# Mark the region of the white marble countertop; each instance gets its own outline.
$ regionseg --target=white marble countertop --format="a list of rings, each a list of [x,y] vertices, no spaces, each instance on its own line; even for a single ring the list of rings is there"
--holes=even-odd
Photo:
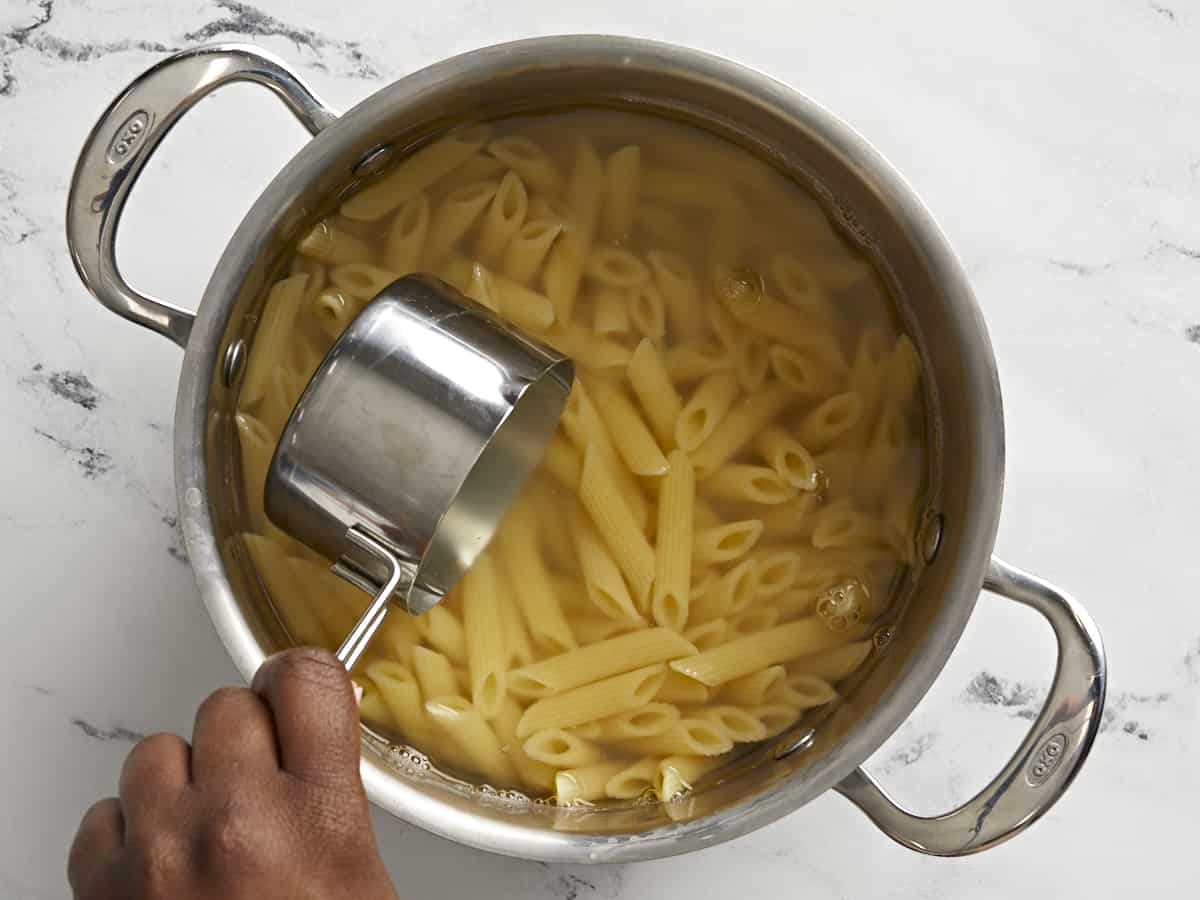
[[[313,0],[257,7],[228,0],[162,4],[136,0],[0,0],[0,568],[4,573],[4,633],[0,640],[0,899],[64,898],[66,849],[82,809],[113,789],[120,761],[141,732],[189,729],[197,701],[236,676],[199,603],[174,519],[170,426],[180,355],[172,345],[105,312],[79,285],[63,245],[63,206],[73,162],[87,130],[119,89],[169,50],[216,38],[249,38],[287,57],[335,105],[346,107],[398,76],[465,49],[523,35],[588,31],[643,35],[714,50],[765,70],[823,101],[878,145],[910,180],[944,226],[970,271],[996,347],[1007,410],[1007,490],[998,553],[1076,593],[1100,622],[1112,662],[1107,724],[1076,786],[1040,824],[1004,847],[957,862],[924,858],[893,845],[843,799],[832,795],[753,835],[690,857],[619,867],[553,867],[474,853],[378,814],[379,837],[404,898],[654,898],[802,896],[806,898],[1053,898],[1193,895],[1200,718],[1200,544],[1200,292],[1200,6],[1192,0],[1073,0],[964,6],[953,2],[802,4],[761,0],[683,4],[619,0],[584,7],[545,0],[331,3]],[[230,233],[258,191],[305,137],[267,93],[239,86],[198,107],[171,135],[135,193],[119,250],[129,280],[156,295],[193,305]],[[1052,675],[1053,639],[1034,614],[986,597],[933,692],[869,765],[902,800],[929,814],[964,800],[993,774],[1021,738],[1029,709]]]

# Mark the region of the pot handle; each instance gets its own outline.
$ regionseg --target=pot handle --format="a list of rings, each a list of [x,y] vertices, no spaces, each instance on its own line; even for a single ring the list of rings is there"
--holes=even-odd
[[[272,90],[314,136],[337,119],[337,113],[322,102],[301,79],[278,58],[249,45],[226,43],[198,47],[174,54],[142,74],[113,101],[87,137],[72,178],[67,211],[67,241],[77,272],[91,293],[113,312],[170,338],[181,347],[186,347],[195,314],[146,295],[131,287],[122,277],[114,253],[117,230],[124,205],[141,171],[159,143],[184,113],[213,90],[234,81],[251,81]]]
[[[937,856],[961,856],[987,849],[1016,835],[1039,818],[1063,795],[1087,757],[1101,722],[1106,688],[1106,659],[1100,635],[1089,615],[1073,598],[1048,583],[992,557],[983,588],[1029,606],[1043,615],[1054,630],[1058,647],[1056,672],[1047,700],[1026,738],[1001,772],[980,794],[952,812],[930,818],[915,815],[898,806],[869,774],[859,767],[835,789],[852,801],[886,834],[910,849]]]

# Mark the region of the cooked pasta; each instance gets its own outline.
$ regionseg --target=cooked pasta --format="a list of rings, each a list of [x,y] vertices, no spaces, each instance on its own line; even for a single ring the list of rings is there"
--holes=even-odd
[[[572,807],[662,799],[672,819],[691,816],[687,795],[742,749],[795,727],[823,727],[805,711],[840,703],[874,659],[873,632],[904,608],[898,594],[917,575],[916,531],[926,493],[925,418],[920,343],[900,330],[881,278],[812,197],[749,153],[682,124],[615,111],[585,110],[506,118],[433,136],[385,172],[300,222],[249,323],[253,337],[232,416],[244,501],[233,545],[255,572],[290,640],[335,648],[370,600],[267,518],[262,503],[266,473],[281,429],[322,356],[360,310],[394,279],[419,270],[442,279],[524,332],[572,357],[577,378],[555,435],[492,542],[441,605],[418,617],[389,613],[353,676],[362,691],[361,717],[378,733],[413,746],[452,775],[558,802],[564,827],[580,815]]]

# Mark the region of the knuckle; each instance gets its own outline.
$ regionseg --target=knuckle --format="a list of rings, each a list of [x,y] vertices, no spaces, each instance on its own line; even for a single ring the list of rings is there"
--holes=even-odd
[[[197,830],[195,851],[197,859],[202,867],[211,873],[242,873],[253,868],[259,860],[269,830],[259,816],[238,799],[230,798],[211,811]]]
[[[142,772],[155,769],[166,760],[174,757],[186,749],[186,742],[178,735],[163,732],[150,735],[140,740],[129,753],[126,763],[126,770]]]
[[[197,718],[199,718],[236,710],[245,706],[247,702],[254,699],[252,693],[246,688],[227,686],[213,691],[200,705],[197,712]]]
[[[134,896],[146,900],[164,900],[171,897],[182,879],[183,856],[173,842],[165,836],[149,835],[126,848],[126,862]]]

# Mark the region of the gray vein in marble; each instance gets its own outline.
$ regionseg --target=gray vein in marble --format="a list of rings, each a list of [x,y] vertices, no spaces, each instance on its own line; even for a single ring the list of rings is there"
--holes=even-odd
[[[289,24],[253,6],[233,0],[216,0],[215,6],[229,14],[184,34],[184,40],[190,42],[207,41],[219,36],[236,35],[255,37],[278,36],[292,41],[298,49],[306,48],[319,57],[324,50],[332,50],[345,58],[349,66],[342,74],[352,77],[372,79],[381,77],[380,64],[364,54],[358,41],[333,40],[325,37],[312,30]],[[318,67],[325,68],[322,62]]]
[[[24,243],[32,237],[40,233],[41,229],[27,212],[18,206],[17,176],[13,173],[5,170],[0,170],[0,243],[16,246]],[[3,59],[0,59],[0,78],[3,77]],[[0,97],[4,93],[0,84]]]
[[[1184,335],[1187,340],[1194,343],[1200,344],[1200,324],[1196,324],[1185,327],[1184,331]]]
[[[1051,258],[1048,263],[1056,267],[1076,274],[1080,276],[1085,277],[1110,270],[1117,266],[1115,262],[1109,262],[1101,264],[1087,264],[1074,261],[1057,259]]]
[[[84,479],[95,479],[110,472],[115,465],[111,456],[107,453],[90,446],[77,446],[40,428],[35,427],[34,432],[52,442],[67,454],[75,458],[77,463],[83,471]]]
[[[1177,16],[1174,10],[1168,7],[1156,3],[1151,0],[1149,6],[1151,10],[1163,18],[1174,24],[1177,20]]]
[[[22,384],[46,391],[52,395],[69,402],[89,412],[95,411],[101,399],[101,393],[84,373],[64,370],[45,373],[43,364],[37,363],[32,368],[32,374],[21,379]]]
[[[1034,718],[1037,695],[1033,688],[1018,682],[1011,682],[986,671],[982,671],[976,674],[963,693],[963,698],[973,704],[1015,709],[1014,715],[1023,718]]]
[[[160,520],[172,531],[172,541],[167,548],[167,553],[175,560],[186,565],[188,562],[182,530],[177,515],[163,514]]]
[[[939,737],[936,733],[929,732],[920,735],[906,746],[890,755],[884,764],[884,770],[892,770],[899,767],[908,767],[918,762],[936,743]]]
[[[1200,637],[1193,642],[1193,644],[1184,655],[1183,664],[1189,681],[1195,683],[1200,681]]]
[[[555,897],[561,900],[577,900],[583,892],[594,894],[597,890],[595,884],[575,874],[568,873],[559,876],[552,881],[548,887]]]
[[[144,738],[144,734],[120,726],[104,729],[97,726],[81,718],[72,718],[71,723],[90,738],[102,741],[121,741],[136,743]]]

